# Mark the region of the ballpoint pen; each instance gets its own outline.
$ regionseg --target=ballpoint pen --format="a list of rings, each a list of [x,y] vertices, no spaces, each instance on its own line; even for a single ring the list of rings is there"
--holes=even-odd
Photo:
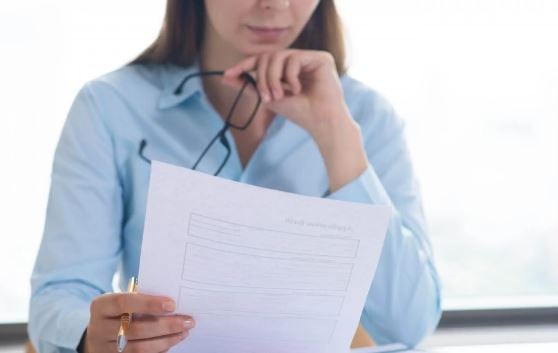
[[[127,343],[126,335],[130,325],[132,318],[132,313],[124,313],[121,317],[121,321],[119,330],[116,341],[117,347],[117,352],[122,352],[124,349]],[[132,293],[136,291],[137,284],[137,280],[135,277],[131,277],[128,284],[128,293]]]

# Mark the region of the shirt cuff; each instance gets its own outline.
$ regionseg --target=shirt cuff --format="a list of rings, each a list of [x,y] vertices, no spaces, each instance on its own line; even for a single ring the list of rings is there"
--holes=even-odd
[[[331,193],[329,191],[323,196],[329,199],[356,202],[370,204],[379,204],[393,206],[389,197],[373,166],[369,162],[366,170],[358,177],[335,191]]]
[[[89,306],[81,306],[69,312],[65,316],[65,320],[62,326],[60,331],[63,335],[63,340],[60,344],[65,348],[72,349],[72,352],[77,352],[77,348],[88,325],[90,317],[90,310]]]

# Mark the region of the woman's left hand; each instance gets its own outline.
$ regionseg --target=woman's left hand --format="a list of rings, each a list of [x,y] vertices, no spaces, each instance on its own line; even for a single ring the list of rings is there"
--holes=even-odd
[[[305,129],[314,139],[324,160],[329,179],[329,190],[332,192],[359,176],[367,167],[368,163],[358,124],[353,120],[346,103],[333,56],[329,53],[324,51],[287,49],[271,53],[267,53],[249,57],[225,71],[224,81],[239,88],[244,82],[240,74],[247,72],[256,71],[257,88],[263,98],[270,97],[264,104],[268,109],[282,115]]]
[[[248,57],[225,71],[224,79],[226,83],[239,87],[243,82],[240,75],[244,72],[250,73],[254,71],[258,90],[266,108],[280,114],[299,125],[315,138],[330,138],[329,134],[335,131],[341,124],[350,125],[354,124],[347,108],[333,56],[329,52],[323,51],[291,49],[287,49],[269,53],[265,53]]]

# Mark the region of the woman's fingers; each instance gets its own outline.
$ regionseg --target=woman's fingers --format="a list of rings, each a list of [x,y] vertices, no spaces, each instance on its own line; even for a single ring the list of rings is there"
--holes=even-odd
[[[243,72],[247,72],[253,70],[257,67],[257,63],[259,59],[259,56],[250,56],[225,71],[225,76],[229,77],[233,77],[238,76]]]
[[[286,91],[290,92],[294,95],[300,93],[302,89],[302,85],[298,76],[301,72],[301,62],[296,57],[297,53],[289,50],[272,53],[265,53],[247,58],[225,71],[223,82],[240,89],[243,80],[240,76],[244,72],[256,71],[256,76],[257,88],[264,102],[281,99],[285,96]]]
[[[131,323],[128,330],[127,337],[128,340],[148,339],[172,334],[181,333],[182,331],[191,329],[196,325],[191,317],[182,315],[162,316],[133,315]],[[120,325],[120,319],[116,318],[105,319],[105,321],[97,329],[97,334],[102,335],[106,340],[115,341]]]
[[[184,316],[158,316],[160,317],[155,317],[145,320],[132,320],[128,334],[128,339],[133,340],[153,338],[174,334],[178,334],[193,328],[195,324],[191,317]]]
[[[130,353],[141,352],[161,352],[169,349],[177,344],[188,336],[189,331],[187,330],[180,333],[176,334],[149,339],[143,340],[133,340],[128,342],[126,346],[125,351]]]
[[[284,68],[284,63],[285,59],[289,53],[288,51],[279,51],[281,52],[276,52],[271,56],[268,70],[267,71],[267,81],[273,95],[274,99],[281,99],[284,93],[282,88],[281,81],[283,76]]]
[[[170,313],[175,310],[175,303],[171,298],[135,293],[110,293],[98,297],[91,303],[91,316],[118,317],[125,313],[139,313],[155,315],[161,315]]]
[[[287,59],[285,66],[286,66],[285,71],[286,80],[287,80],[292,88],[293,94],[298,94],[302,91],[302,87],[299,76],[301,71],[301,67],[300,62],[293,57],[294,56],[289,56]]]
[[[111,293],[96,297],[91,304],[91,318],[87,328],[86,343],[87,347],[107,347],[110,352],[115,351],[117,335],[120,327],[120,319],[123,313],[132,313],[132,320],[127,333],[127,341],[126,352],[149,352],[158,353],[169,349],[187,336],[189,331],[195,324],[192,318],[186,315],[167,315],[175,310],[175,303],[171,298],[137,293]]]
[[[267,72],[270,58],[268,53],[263,53],[259,58],[257,62],[257,69],[256,67],[257,74],[257,78],[256,80],[259,92],[264,102],[269,102],[272,96],[270,90],[267,80]]]

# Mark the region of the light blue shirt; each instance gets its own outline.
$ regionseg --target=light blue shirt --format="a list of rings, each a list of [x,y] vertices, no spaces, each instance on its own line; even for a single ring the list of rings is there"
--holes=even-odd
[[[113,276],[119,269],[122,279],[121,288],[125,289],[127,277],[137,276],[146,204],[150,165],[139,157],[138,150],[141,139],[149,141],[143,155],[149,158],[190,168],[209,141],[223,125],[223,121],[209,101],[198,75],[187,83],[180,95],[172,93],[186,74],[200,70],[198,61],[187,68],[170,65],[141,65],[125,66],[85,84],[77,95],[71,107],[55,152],[44,232],[31,280],[32,292],[28,330],[33,343],[40,352],[74,352],[88,323],[91,299],[103,293],[111,292]],[[377,343],[401,342],[413,346],[435,329],[441,313],[440,284],[433,260],[422,208],[420,190],[414,174],[404,134],[404,123],[388,102],[372,89],[346,74],[341,77],[346,102],[353,117],[360,126],[369,160],[368,169],[357,178],[325,197],[341,200],[391,206],[394,210],[378,266],[361,317],[361,323]],[[321,198],[328,187],[328,178],[322,157],[315,143],[307,132],[284,117],[277,115],[244,169],[241,164],[232,135],[227,133],[233,153],[219,176],[249,184]],[[216,149],[205,157],[207,173],[215,173],[226,150],[217,142]]]

